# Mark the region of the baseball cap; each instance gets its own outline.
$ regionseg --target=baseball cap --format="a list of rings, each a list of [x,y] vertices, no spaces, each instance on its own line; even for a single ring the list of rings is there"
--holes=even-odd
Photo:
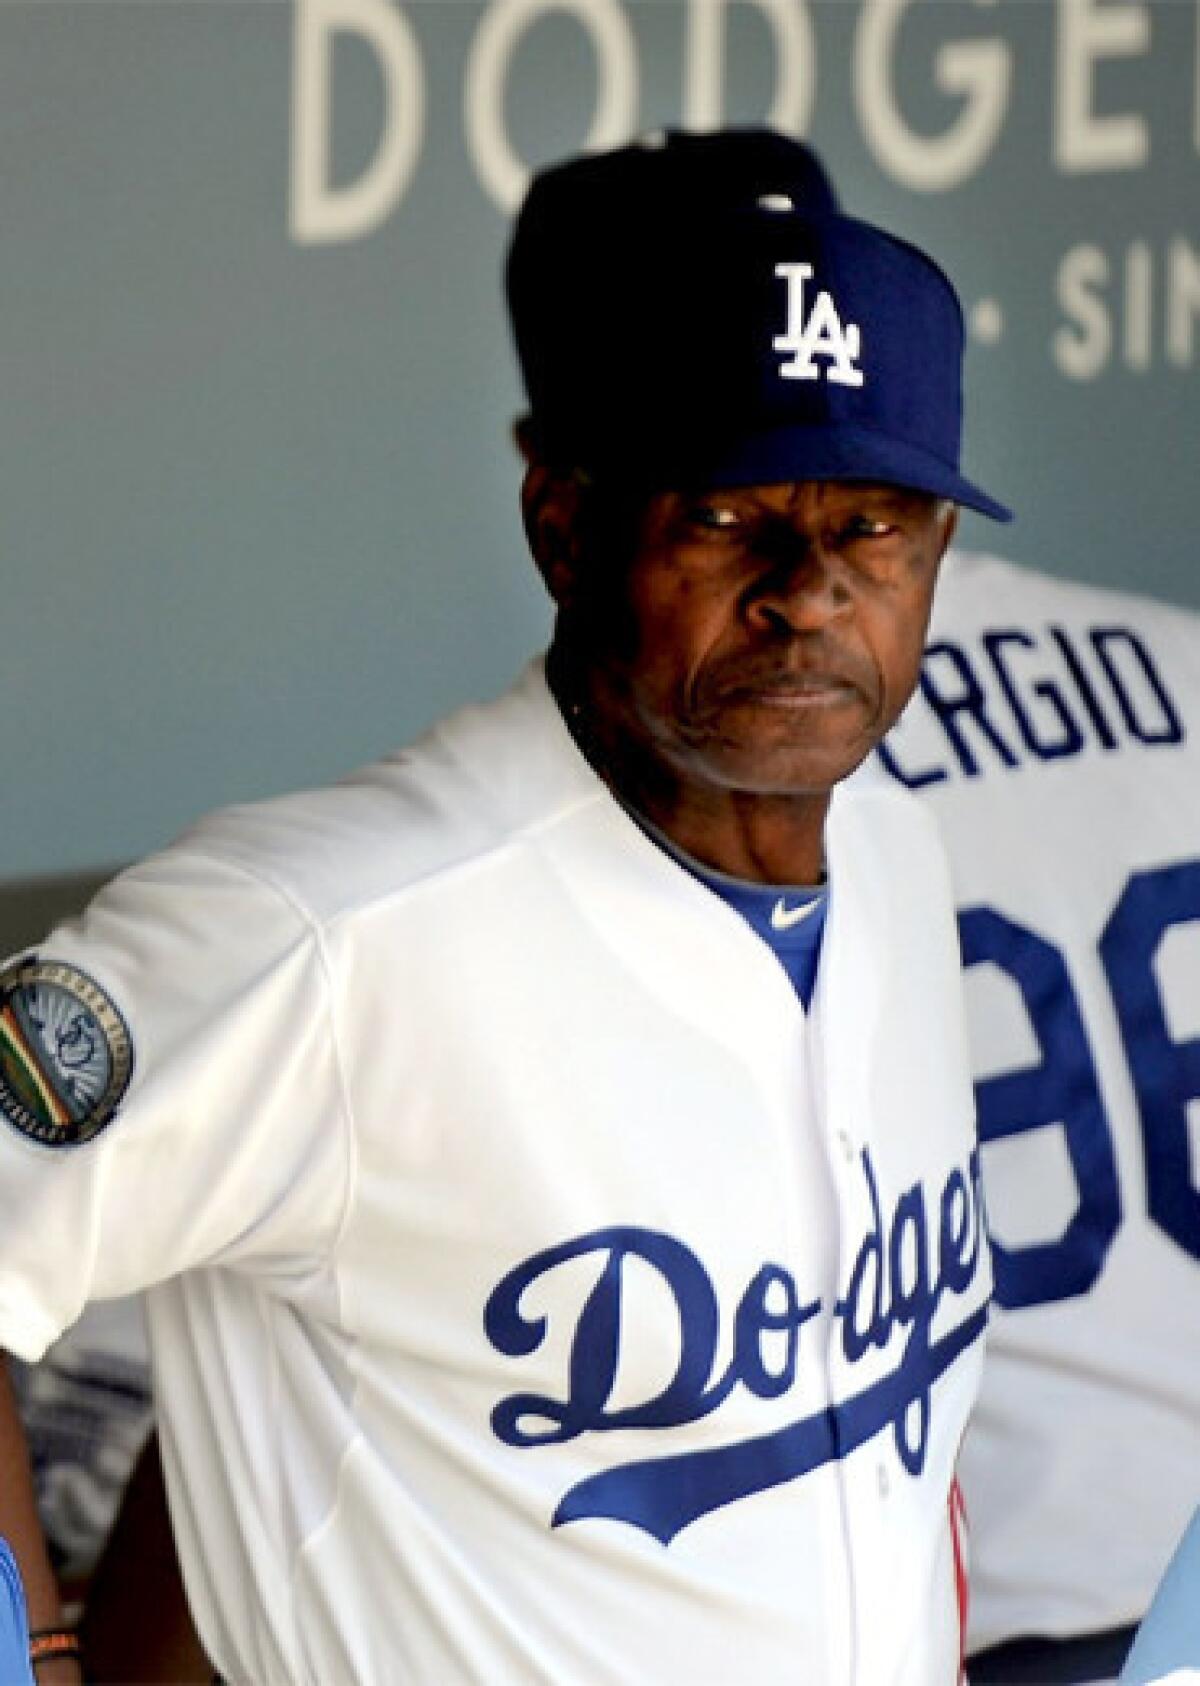
[[[881,481],[944,496],[1001,521],[1011,512],[961,474],[963,317],[954,286],[932,258],[904,240],[841,212],[827,174],[810,147],[768,130],[734,129],[699,135],[666,132],[620,149],[570,160],[535,175],[516,222],[505,274],[509,307],[537,447],[551,462],[630,479],[651,488],[720,487],[815,479]]]

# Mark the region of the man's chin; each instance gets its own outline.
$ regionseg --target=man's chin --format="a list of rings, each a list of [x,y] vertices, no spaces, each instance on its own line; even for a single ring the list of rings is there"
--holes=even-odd
[[[734,793],[777,799],[827,797],[835,786],[856,770],[868,756],[873,745],[869,740],[818,751],[807,747],[802,753],[792,748],[771,753],[734,751],[713,759],[710,764],[713,781]]]

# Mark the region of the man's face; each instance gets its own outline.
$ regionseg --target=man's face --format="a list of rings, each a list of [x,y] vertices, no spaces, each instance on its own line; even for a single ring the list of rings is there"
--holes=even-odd
[[[823,794],[858,765],[894,722],[916,683],[938,565],[955,523],[952,510],[929,495],[878,485],[806,481],[696,495],[675,492],[651,495],[635,520],[626,557],[582,555],[571,639],[597,737],[627,763],[631,756],[694,795],[728,792],[771,797]]]

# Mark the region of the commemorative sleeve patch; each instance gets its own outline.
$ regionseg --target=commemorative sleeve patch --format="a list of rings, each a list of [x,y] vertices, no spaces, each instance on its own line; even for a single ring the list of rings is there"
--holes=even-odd
[[[93,1138],[111,1121],[129,1085],[133,1067],[132,1041],[125,1020],[104,990],[83,972],[67,964],[30,955],[0,971],[0,1117],[28,1138],[52,1147],[76,1146]]]

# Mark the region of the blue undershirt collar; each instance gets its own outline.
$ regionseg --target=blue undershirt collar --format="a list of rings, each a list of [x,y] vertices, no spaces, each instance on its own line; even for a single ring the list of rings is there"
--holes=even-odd
[[[828,883],[817,886],[763,884],[727,875],[691,857],[645,817],[630,808],[631,817],[656,845],[739,914],[776,956],[806,1010],[811,1006],[829,897]]]

